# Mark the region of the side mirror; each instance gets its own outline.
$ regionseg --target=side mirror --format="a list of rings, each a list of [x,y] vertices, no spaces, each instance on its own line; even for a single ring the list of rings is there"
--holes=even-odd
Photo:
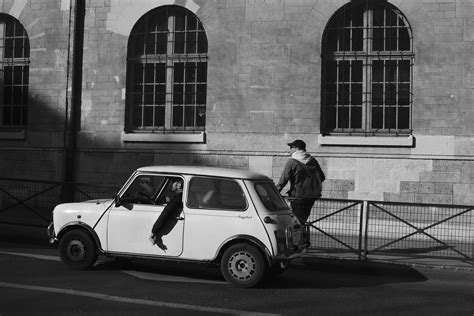
[[[121,206],[121,203],[119,195],[115,195],[114,197],[115,207],[117,207]]]

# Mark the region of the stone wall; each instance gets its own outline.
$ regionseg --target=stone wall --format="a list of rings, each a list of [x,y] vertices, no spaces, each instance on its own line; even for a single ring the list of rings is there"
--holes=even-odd
[[[324,185],[323,196],[328,198],[361,199],[425,203],[474,204],[474,118],[472,102],[474,98],[474,18],[474,2],[463,0],[389,1],[406,15],[413,31],[415,54],[414,65],[413,146],[386,146],[382,143],[368,146],[322,145],[320,135],[321,42],[323,29],[334,12],[349,1],[343,0],[128,0],[86,1],[81,118],[77,152],[76,173],[78,182],[121,184],[135,167],[153,164],[189,164],[232,167],[260,171],[277,181],[287,157],[287,142],[297,138],[304,139],[310,152],[318,158],[328,178]],[[127,142],[123,140],[125,112],[126,65],[128,37],[133,26],[146,12],[159,5],[179,4],[194,13],[203,23],[209,41],[208,98],[206,118],[206,139],[204,143]],[[31,47],[29,120],[24,139],[8,139],[0,130],[0,177],[14,177],[61,181],[63,177],[66,114],[70,101],[71,78],[68,74],[69,49],[70,1],[2,0],[0,10],[17,18],[27,30]]]
[[[66,119],[67,89],[67,69],[69,48],[68,42],[69,6],[63,1],[27,1],[1,0],[0,5],[0,12],[11,16],[18,20],[24,27],[29,38],[30,50],[28,112],[28,123],[25,131],[0,129],[0,177],[14,177],[30,179],[57,180],[62,179],[62,150],[64,143],[64,127]]]

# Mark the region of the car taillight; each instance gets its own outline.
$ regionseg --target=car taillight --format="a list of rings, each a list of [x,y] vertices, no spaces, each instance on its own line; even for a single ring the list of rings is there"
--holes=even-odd
[[[286,233],[286,245],[287,249],[291,249],[292,248],[294,244],[293,231],[290,227],[287,227],[285,231]]]

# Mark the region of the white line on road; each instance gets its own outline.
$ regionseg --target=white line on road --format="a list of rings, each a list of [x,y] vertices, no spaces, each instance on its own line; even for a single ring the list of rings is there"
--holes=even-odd
[[[56,256],[41,255],[35,254],[22,253],[10,252],[6,252],[0,251],[0,254],[15,255],[20,256],[29,257],[37,259],[47,260],[56,261],[60,261],[60,259]]]
[[[157,281],[177,282],[186,283],[193,283],[216,284],[227,284],[227,282],[193,278],[165,275],[153,273],[142,272],[126,270],[122,270],[121,272],[125,273],[137,278],[141,279]],[[38,259],[56,261],[61,261],[57,256],[53,256],[33,254],[26,253],[6,252],[0,251],[0,254],[14,255],[33,258]]]
[[[6,282],[0,282],[0,286],[4,287],[21,289],[56,293],[80,296],[88,297],[107,301],[111,301],[123,303],[146,305],[169,308],[181,309],[201,312],[222,313],[231,315],[274,316],[281,315],[279,314],[261,313],[230,309],[209,307],[203,306],[184,304],[147,300],[123,297],[91,292],[79,291],[68,289],[26,285]]]
[[[221,281],[217,281],[184,277],[166,275],[153,273],[142,272],[126,270],[121,271],[125,273],[141,279],[159,281],[179,282],[186,283],[194,283],[217,284],[228,284],[227,282]]]

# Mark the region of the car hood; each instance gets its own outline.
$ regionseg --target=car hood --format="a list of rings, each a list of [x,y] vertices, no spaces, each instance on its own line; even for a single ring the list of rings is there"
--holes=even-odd
[[[97,199],[83,202],[68,203],[60,204],[55,207],[53,215],[54,217],[54,222],[61,227],[62,226],[67,223],[75,221],[79,221],[84,223],[92,227],[95,225],[101,216],[110,206],[114,201],[111,199]]]

